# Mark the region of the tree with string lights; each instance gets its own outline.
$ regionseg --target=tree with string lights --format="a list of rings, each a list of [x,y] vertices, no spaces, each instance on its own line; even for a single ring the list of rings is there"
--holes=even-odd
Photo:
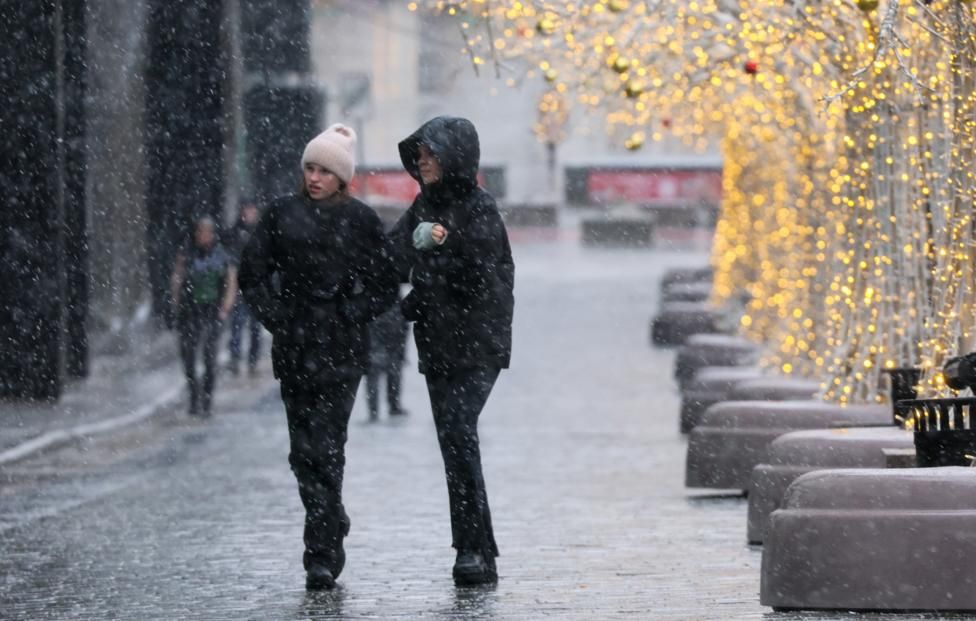
[[[713,255],[716,303],[746,290],[752,297],[741,319],[743,332],[767,343],[765,363],[787,373],[800,373],[825,379],[824,397],[842,403],[883,399],[884,369],[919,364],[928,370],[926,385],[933,392],[942,386],[936,370],[946,357],[972,346],[972,200],[974,43],[972,6],[961,0],[840,0],[824,3],[772,0],[743,4],[724,0],[635,2],[624,0],[533,2],[473,0],[468,2],[426,2],[423,8],[459,16],[465,51],[476,65],[493,64],[497,75],[517,74],[520,80],[540,77],[571,104],[603,116],[609,132],[633,152],[669,133],[696,147],[720,144],[725,162],[724,194]]]

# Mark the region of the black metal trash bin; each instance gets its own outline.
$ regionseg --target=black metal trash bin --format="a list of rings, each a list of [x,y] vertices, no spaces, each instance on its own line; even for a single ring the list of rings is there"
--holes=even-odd
[[[971,466],[976,458],[976,397],[960,398],[902,400],[897,403],[897,412],[915,431],[914,437],[918,467]]]

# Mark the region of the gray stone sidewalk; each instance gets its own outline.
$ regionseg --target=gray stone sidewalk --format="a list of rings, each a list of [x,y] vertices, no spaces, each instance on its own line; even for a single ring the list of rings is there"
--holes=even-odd
[[[678,432],[678,396],[671,378],[673,352],[648,347],[648,321],[656,306],[657,279],[667,267],[704,262],[703,256],[667,252],[582,250],[573,240],[517,244],[517,306],[513,368],[503,374],[483,416],[481,431],[487,482],[501,553],[497,588],[456,590],[449,575],[453,560],[443,470],[422,380],[411,369],[405,379],[406,420],[368,425],[362,398],[357,404],[348,444],[345,499],[354,526],[347,542],[348,564],[335,593],[305,593],[301,563],[303,513],[287,462],[287,430],[274,383],[266,374],[255,384],[227,383],[219,395],[214,420],[195,423],[179,413],[81,447],[23,461],[7,469],[8,485],[0,488],[0,614],[5,619],[583,619],[851,619],[848,613],[777,614],[758,605],[760,552],[745,545],[746,505],[742,498],[691,494],[682,486],[685,444]],[[906,619],[879,615],[869,619]]]
[[[134,344],[127,353],[117,355],[101,354],[92,357],[90,377],[69,383],[62,398],[55,403],[0,400],[0,464],[12,462],[36,451],[52,447],[75,438],[113,428],[122,419],[143,416],[161,406],[178,399],[181,375],[176,357],[175,336],[167,331]]]

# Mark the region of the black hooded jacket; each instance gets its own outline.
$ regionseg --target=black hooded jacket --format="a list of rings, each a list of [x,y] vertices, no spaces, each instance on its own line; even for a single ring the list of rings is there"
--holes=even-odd
[[[369,353],[367,324],[396,301],[398,282],[388,243],[380,220],[373,210],[353,197],[339,196],[316,202],[305,196],[296,195],[275,200],[264,213],[243,253],[239,275],[239,283],[246,302],[261,322],[274,336],[272,355],[275,376],[283,381],[326,382],[362,375],[368,367]]]
[[[414,288],[402,303],[404,317],[413,321],[421,373],[443,374],[458,369],[488,366],[507,369],[510,362],[512,339],[514,264],[506,230],[493,198],[477,184],[480,150],[477,132],[469,120],[452,117],[436,117],[398,145],[403,166],[421,184],[421,192],[393,229],[392,236],[398,268],[402,278],[408,278]],[[413,230],[422,222],[440,223],[449,231],[445,243],[426,252],[415,249],[412,242]],[[422,182],[417,163],[419,146],[425,144],[439,161],[442,177],[437,183],[426,185]]]

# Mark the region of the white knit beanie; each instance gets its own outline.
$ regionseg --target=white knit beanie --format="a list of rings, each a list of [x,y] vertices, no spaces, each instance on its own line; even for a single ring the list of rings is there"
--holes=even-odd
[[[355,150],[357,138],[356,133],[350,128],[337,122],[309,142],[305,148],[302,158],[302,168],[309,162],[320,165],[336,175],[345,183],[349,183],[354,175],[355,171]]]

